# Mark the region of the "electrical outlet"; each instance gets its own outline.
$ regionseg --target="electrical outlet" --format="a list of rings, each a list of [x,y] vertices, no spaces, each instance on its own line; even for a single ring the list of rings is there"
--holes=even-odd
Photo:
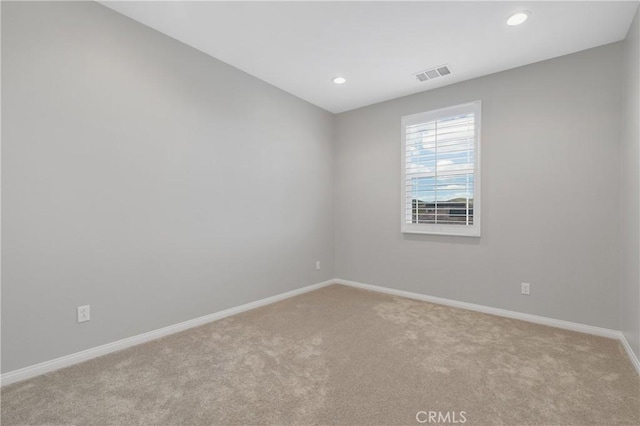
[[[320,261],[316,261],[316,270],[320,270],[321,269],[321,265]]]
[[[530,283],[526,283],[524,282],[522,283],[521,284],[521,291],[523,295],[530,295]]]
[[[77,307],[77,322],[85,322],[90,320],[90,305],[84,305],[86,306],[81,306]]]

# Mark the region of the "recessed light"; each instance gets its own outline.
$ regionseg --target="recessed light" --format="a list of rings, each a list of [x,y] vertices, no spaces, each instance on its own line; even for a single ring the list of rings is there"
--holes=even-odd
[[[519,25],[523,23],[528,19],[530,12],[528,11],[521,11],[510,16],[507,21],[507,25],[511,26],[515,26]]]
[[[346,79],[342,77],[335,77],[333,80],[334,83],[340,85],[345,83],[346,81]]]

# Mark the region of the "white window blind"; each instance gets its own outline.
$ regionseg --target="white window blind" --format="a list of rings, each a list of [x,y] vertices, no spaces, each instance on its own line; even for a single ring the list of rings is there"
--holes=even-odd
[[[473,236],[480,236],[480,101],[413,115],[402,118],[402,232]]]

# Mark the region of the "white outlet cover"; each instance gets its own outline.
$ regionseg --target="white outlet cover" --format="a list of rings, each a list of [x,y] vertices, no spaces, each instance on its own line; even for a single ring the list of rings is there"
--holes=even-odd
[[[316,261],[316,270],[320,270],[321,268],[321,266],[320,261]]]
[[[521,291],[523,295],[530,295],[530,283],[524,283],[524,281],[521,285]]]
[[[85,322],[90,320],[90,305],[85,305],[83,306],[78,306],[77,309],[77,322]]]

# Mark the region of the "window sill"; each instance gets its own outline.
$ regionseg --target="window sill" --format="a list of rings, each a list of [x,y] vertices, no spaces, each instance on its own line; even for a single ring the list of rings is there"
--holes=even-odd
[[[406,234],[412,234],[435,235],[448,236],[471,237],[477,238],[481,237],[480,227],[460,229],[452,229],[446,226],[430,227],[406,226],[401,227],[401,233]]]

